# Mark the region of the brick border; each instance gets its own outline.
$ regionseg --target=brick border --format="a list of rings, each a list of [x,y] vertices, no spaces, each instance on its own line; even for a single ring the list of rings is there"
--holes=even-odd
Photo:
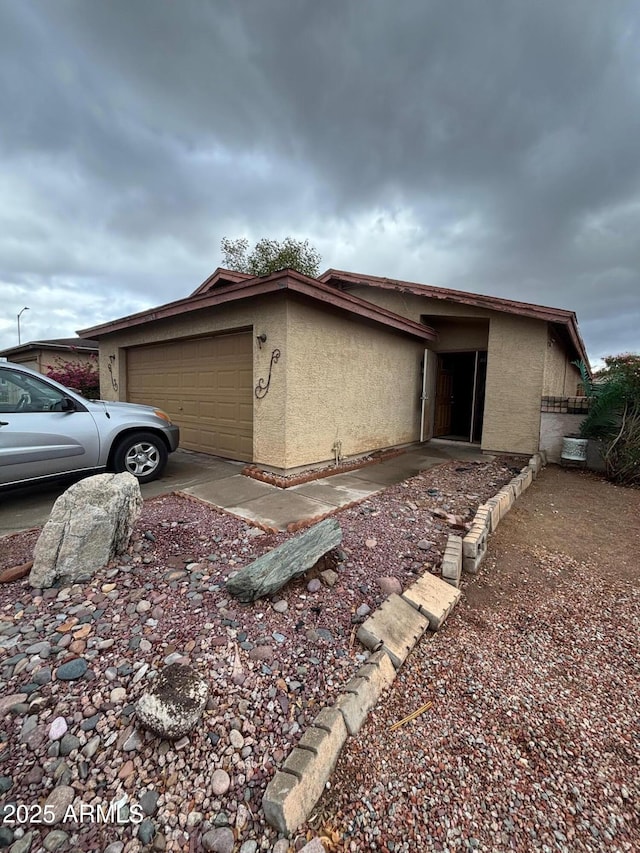
[[[545,452],[533,454],[527,466],[493,497],[479,506],[469,531],[465,537],[449,535],[442,562],[442,578],[426,573],[400,595],[391,594],[358,630],[358,639],[373,652],[341,692],[332,706],[322,709],[265,789],[262,805],[267,821],[283,835],[290,837],[308,818],[323,792],[348,737],[356,735],[384,691],[390,687],[409,653],[427,630],[435,631],[440,628],[461,596],[458,588],[462,569],[475,574],[486,555],[489,534],[495,532],[501,519],[505,517],[517,497],[529,487],[547,461]]]

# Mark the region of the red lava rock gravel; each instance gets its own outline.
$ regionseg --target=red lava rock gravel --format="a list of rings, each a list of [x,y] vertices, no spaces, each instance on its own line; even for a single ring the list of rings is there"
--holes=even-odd
[[[450,528],[445,514],[456,516],[459,523],[470,521],[478,505],[496,492],[520,467],[516,460],[502,457],[490,462],[446,463],[337,514],[344,533],[343,544],[306,575],[269,599],[242,606],[224,592],[225,578],[289,536],[266,534],[227,514],[186,498],[167,496],[146,502],[128,555],[96,573],[91,582],[42,591],[32,590],[24,580],[0,586],[0,794],[4,803],[33,807],[51,805],[58,814],[70,796],[76,815],[82,803],[95,817],[85,822],[60,821],[54,829],[26,821],[0,827],[2,844],[23,840],[20,850],[61,849],[124,851],[225,849],[286,851],[288,845],[265,822],[260,805],[266,784],[323,705],[328,705],[368,654],[354,638],[358,623],[384,599],[388,586],[407,586],[419,573],[437,568]],[[134,703],[164,664],[188,662],[209,681],[210,698],[201,723],[190,735],[171,743],[136,729]],[[31,532],[3,538],[0,569],[29,561],[36,536]],[[95,821],[96,810],[120,803],[122,823]]]

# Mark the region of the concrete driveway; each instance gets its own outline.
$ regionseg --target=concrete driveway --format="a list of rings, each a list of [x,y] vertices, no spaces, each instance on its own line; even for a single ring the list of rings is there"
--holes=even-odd
[[[141,487],[142,497],[147,498],[193,487],[239,474],[245,463],[229,461],[207,455],[186,450],[179,449],[170,455],[163,477]],[[0,493],[0,537],[9,534],[44,525],[48,518],[55,500],[75,481],[73,477],[45,485],[41,484]]]
[[[244,464],[182,449],[171,454],[163,478],[140,487],[144,499],[181,490],[247,520],[250,524],[258,523],[277,530],[286,530],[288,525],[299,521],[322,517],[348,504],[365,498],[447,460],[491,460],[493,456],[483,456],[478,450],[467,445],[432,441],[424,446],[417,446],[394,458],[345,473],[340,473],[312,482],[284,489],[241,475]],[[44,525],[57,498],[74,480],[68,480],[54,485],[29,487],[0,495],[0,536]]]

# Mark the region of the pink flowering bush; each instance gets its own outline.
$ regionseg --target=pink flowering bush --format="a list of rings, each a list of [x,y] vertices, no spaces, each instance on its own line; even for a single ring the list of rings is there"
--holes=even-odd
[[[56,359],[56,366],[48,368],[47,376],[90,399],[98,399],[100,390],[99,379],[99,374],[97,366],[97,359],[96,355],[91,355],[91,360],[87,362],[67,362],[60,358]]]

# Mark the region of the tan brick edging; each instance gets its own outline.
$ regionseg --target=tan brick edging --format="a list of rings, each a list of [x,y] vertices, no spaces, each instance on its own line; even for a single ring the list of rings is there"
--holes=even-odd
[[[469,532],[465,537],[449,536],[442,563],[442,579],[427,572],[399,596],[393,593],[360,627],[357,638],[373,652],[340,694],[332,707],[322,709],[268,785],[261,802],[267,821],[283,835],[289,836],[307,819],[323,792],[336,764],[347,737],[356,735],[383,692],[390,687],[411,650],[426,631],[439,629],[461,596],[458,588],[462,569],[475,573],[486,554],[488,535],[494,531],[517,497],[527,489],[546,461],[545,453],[535,453],[527,466],[492,498],[478,508]]]
[[[462,540],[462,547],[460,552],[460,536],[449,535],[442,564],[442,577],[454,586],[459,586],[461,568],[471,573],[476,573],[486,554],[489,534],[495,532],[501,519],[505,517],[515,501],[531,484],[547,461],[545,451],[540,451],[531,457],[528,464],[507,484],[500,489],[497,494],[478,507],[469,531]]]

